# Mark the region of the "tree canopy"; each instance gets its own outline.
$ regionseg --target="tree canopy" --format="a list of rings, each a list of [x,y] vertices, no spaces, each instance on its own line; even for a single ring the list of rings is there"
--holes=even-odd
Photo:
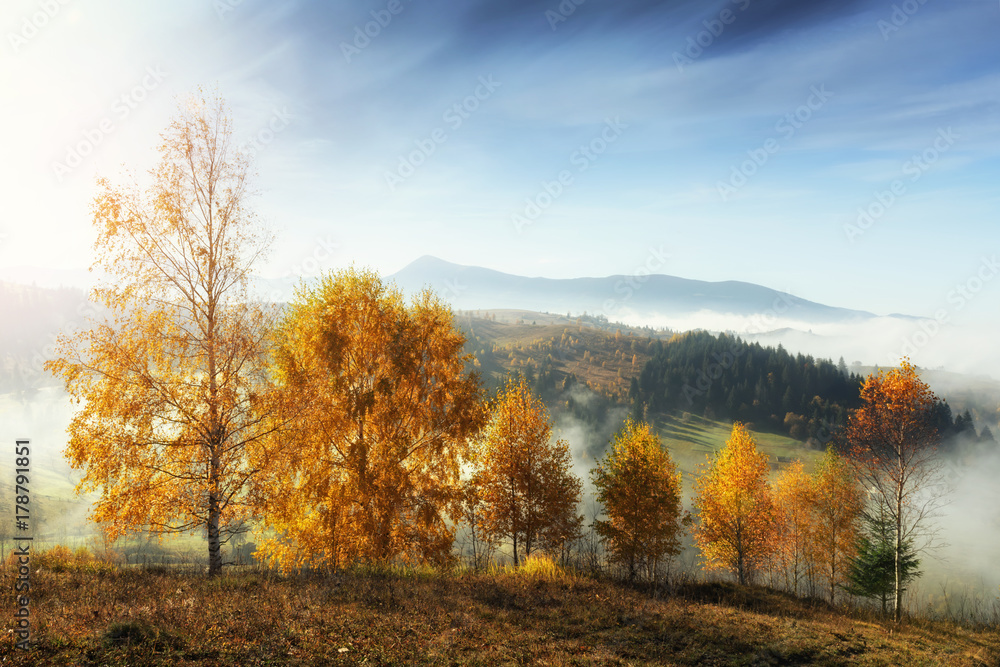
[[[282,393],[306,406],[294,433],[296,447],[285,452],[259,486],[265,522],[276,536],[263,539],[259,549],[270,561],[286,568],[302,566],[341,567],[356,560],[382,563],[401,558],[413,562],[448,563],[461,502],[460,468],[468,453],[469,440],[483,424],[482,398],[477,375],[465,372],[468,356],[462,353],[464,338],[454,327],[450,309],[427,290],[407,306],[401,292],[369,271],[349,269],[325,276],[315,289],[300,289],[277,331],[274,372]]]
[[[630,578],[634,578],[639,567],[645,566],[651,578],[655,573],[657,564],[664,558],[671,558],[679,553],[682,515],[681,500],[681,475],[669,454],[647,424],[628,420],[621,431],[613,439],[605,456],[591,472],[597,495],[607,519],[596,521],[594,527],[607,547],[609,559],[627,567]]]
[[[776,530],[778,517],[772,493],[767,481],[769,467],[767,455],[758,451],[754,438],[744,425],[736,423],[726,444],[702,469],[695,483],[695,506],[699,520],[694,533],[707,569],[730,569],[741,585],[750,582],[756,573],[766,565],[777,547]]]
[[[576,511],[581,498],[582,483],[571,471],[572,460],[567,443],[562,440],[552,441],[548,413],[542,401],[533,395],[522,378],[509,379],[500,390],[491,408],[489,421],[477,445],[472,483],[478,488],[481,505],[480,529],[488,537],[510,540],[515,564],[520,561],[520,552],[529,557],[533,550],[553,551],[578,535],[582,517]]]

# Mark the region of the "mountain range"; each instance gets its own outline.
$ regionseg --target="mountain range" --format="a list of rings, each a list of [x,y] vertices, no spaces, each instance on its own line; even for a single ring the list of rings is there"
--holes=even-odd
[[[743,317],[758,316],[772,321],[768,330],[777,328],[776,321],[790,321],[802,324],[826,324],[836,322],[869,320],[878,316],[869,312],[829,306],[755,284],[737,281],[709,282],[666,275],[619,275],[562,279],[518,276],[480,267],[455,264],[430,256],[423,256],[389,277],[409,294],[428,286],[459,310],[522,309],[543,312],[602,315],[613,321],[640,321],[646,319],[685,318],[702,312]]]

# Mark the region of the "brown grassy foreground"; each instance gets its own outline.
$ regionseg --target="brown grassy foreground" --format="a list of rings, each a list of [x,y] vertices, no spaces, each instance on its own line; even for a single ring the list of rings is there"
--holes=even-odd
[[[786,665],[803,664],[918,665],[1000,665],[1000,633],[972,630],[945,623],[913,622],[896,629],[890,624],[846,615],[823,604],[804,601],[769,590],[718,584],[692,584],[666,594],[562,573],[396,574],[358,573],[325,577],[284,577],[253,571],[227,574],[217,579],[161,571],[80,569],[33,573],[31,605],[34,647],[27,653],[15,649],[11,633],[13,609],[12,594],[6,594],[5,638],[0,645],[2,665],[216,665],[431,664]],[[4,591],[13,591],[13,576],[7,568],[0,577]]]

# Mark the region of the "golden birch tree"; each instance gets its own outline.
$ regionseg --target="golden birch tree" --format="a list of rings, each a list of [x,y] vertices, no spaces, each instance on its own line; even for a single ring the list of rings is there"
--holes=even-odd
[[[270,476],[261,478],[258,487],[268,534],[258,540],[260,555],[284,569],[299,567],[339,568],[357,561],[384,563],[399,559],[442,564],[450,561],[455,522],[460,518],[462,494],[459,469],[468,452],[468,440],[482,426],[483,412],[478,376],[464,370],[471,357],[463,353],[464,338],[455,326],[450,308],[427,290],[407,305],[400,290],[383,282],[375,273],[351,268],[325,277],[313,290],[301,288],[278,329],[274,374],[286,396],[307,406],[294,434],[297,446],[279,456]]]
[[[856,554],[859,521],[864,507],[865,495],[854,470],[845,459],[838,455],[832,448],[828,448],[812,477],[811,512],[812,518],[809,538],[811,558],[826,581],[830,604],[834,603],[837,589],[844,588],[848,583],[849,567]]]
[[[571,471],[571,457],[567,442],[560,440],[551,443],[551,427],[545,405],[532,394],[522,378],[508,381],[500,390],[493,404],[489,420],[477,445],[472,482],[478,489],[481,504],[480,529],[487,538],[510,540],[515,565],[519,563],[521,549],[527,558],[534,550],[553,551],[578,536],[583,517],[576,512],[581,498],[582,483]]]
[[[741,423],[736,423],[725,446],[703,466],[695,483],[695,506],[699,520],[694,534],[707,569],[730,569],[740,584],[748,584],[757,572],[768,563],[776,548],[775,529],[777,517],[771,490],[767,482],[769,467],[767,456],[759,451],[751,434]]]
[[[862,406],[850,416],[845,432],[848,448],[848,460],[854,468],[861,482],[886,510],[894,531],[895,564],[894,571],[894,617],[897,622],[901,619],[905,574],[904,563],[908,545],[926,534],[928,520],[940,503],[941,495],[940,467],[936,455],[938,435],[932,420],[932,414],[937,398],[919,377],[914,366],[904,358],[899,368],[870,375],[861,389]]]
[[[248,295],[250,275],[271,240],[248,207],[250,161],[233,146],[231,122],[222,99],[190,99],[161,137],[160,162],[144,190],[134,178],[130,185],[116,186],[102,178],[92,209],[96,233],[94,270],[106,276],[90,297],[107,308],[108,317],[84,331],[61,339],[57,355],[46,367],[63,378],[67,391],[80,406],[70,425],[66,454],[72,466],[85,470],[77,491],[100,491],[91,518],[105,526],[112,539],[140,527],[159,533],[204,529],[207,533],[209,575],[221,572],[221,546],[252,512],[247,495],[248,483],[269,460],[263,441],[280,423],[270,405],[266,357],[272,314]]]
[[[784,570],[788,589],[797,594],[803,577],[807,577],[810,582],[815,581],[815,564],[810,546],[810,537],[813,525],[813,481],[800,461],[795,461],[778,475],[773,486],[773,492],[777,519],[775,525],[777,540],[776,561]]]
[[[681,517],[681,475],[669,454],[647,423],[627,420],[621,432],[616,434],[606,455],[590,473],[600,502],[608,519],[594,522],[594,528],[605,544],[611,561],[627,566],[630,579],[635,578],[638,567],[645,566],[648,575],[653,578],[659,561],[673,557],[680,551]]]

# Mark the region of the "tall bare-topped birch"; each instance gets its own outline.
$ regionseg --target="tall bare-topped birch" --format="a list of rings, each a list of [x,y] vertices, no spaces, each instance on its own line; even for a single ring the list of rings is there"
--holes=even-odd
[[[265,356],[273,313],[250,298],[248,280],[271,240],[248,207],[250,163],[233,145],[232,126],[223,100],[190,98],[161,137],[159,165],[150,172],[149,187],[142,188],[136,179],[121,187],[101,178],[92,209],[96,232],[94,269],[105,274],[91,298],[106,308],[107,316],[87,330],[61,339],[57,357],[46,364],[80,406],[71,423],[66,454],[72,466],[85,471],[77,490],[100,492],[91,517],[106,526],[111,538],[142,527],[159,534],[202,529],[207,533],[209,575],[222,570],[221,544],[253,513],[248,501],[248,483],[269,459],[263,443],[282,423],[270,398]]]

